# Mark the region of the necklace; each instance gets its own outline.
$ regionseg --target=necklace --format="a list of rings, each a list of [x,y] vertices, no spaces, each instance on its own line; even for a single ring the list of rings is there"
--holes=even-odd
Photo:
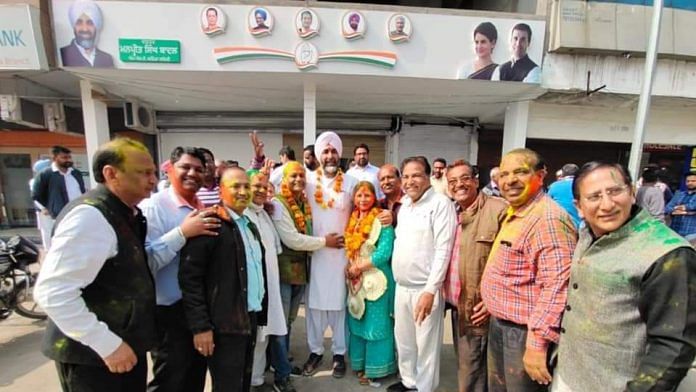
[[[311,208],[303,192],[299,199],[302,203],[304,208],[304,212],[300,209],[294,196],[290,190],[287,184],[283,182],[281,185],[281,194],[288,205],[295,225],[302,234],[307,234],[307,221],[311,220]]]
[[[314,196],[316,203],[324,209],[333,208],[335,201],[332,197],[326,203],[323,198],[322,183],[321,181],[323,174],[321,167],[316,170],[317,179],[315,191]],[[343,177],[343,173],[341,169],[338,169],[333,187],[334,192],[338,194],[342,192]]]
[[[360,211],[356,210],[352,212],[344,234],[345,242],[345,247],[347,256],[350,261],[356,260],[362,245],[368,239],[371,232],[374,221],[381,211],[382,210],[374,206],[364,217],[360,217]]]

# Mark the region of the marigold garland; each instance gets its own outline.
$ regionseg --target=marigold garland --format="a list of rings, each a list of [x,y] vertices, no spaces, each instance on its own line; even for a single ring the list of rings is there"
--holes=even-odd
[[[323,193],[321,184],[321,180],[323,173],[322,169],[320,168],[316,169],[317,181],[314,196],[316,203],[325,209],[328,208],[333,208],[335,202],[333,198],[329,198],[328,202],[324,202],[323,197]],[[339,167],[333,187],[334,193],[339,193],[342,191],[343,177],[343,172]]]
[[[303,203],[305,212],[303,213],[297,204],[294,196],[285,182],[281,183],[281,194],[290,208],[294,223],[301,233],[307,234],[306,225],[308,220],[311,220],[311,208],[303,192],[300,197],[301,202]]]
[[[356,209],[352,213],[345,231],[344,238],[346,253],[349,260],[354,261],[359,254],[360,249],[363,244],[369,237],[375,220],[381,211],[381,209],[377,207],[373,207],[368,213],[367,215],[362,218],[359,217],[360,211]]]

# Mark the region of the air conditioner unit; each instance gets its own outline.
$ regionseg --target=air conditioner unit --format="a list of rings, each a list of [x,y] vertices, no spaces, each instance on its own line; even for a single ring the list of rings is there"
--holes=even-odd
[[[125,102],[123,107],[124,111],[125,126],[134,130],[150,134],[155,134],[155,121],[154,110],[150,107],[136,100],[129,100]]]
[[[22,99],[16,95],[0,95],[0,118],[4,121],[10,122],[34,128],[45,128],[43,109],[42,105],[36,103],[28,100]]]
[[[53,102],[43,104],[45,123],[49,131],[54,132],[67,132],[67,125],[64,105],[60,102]]]

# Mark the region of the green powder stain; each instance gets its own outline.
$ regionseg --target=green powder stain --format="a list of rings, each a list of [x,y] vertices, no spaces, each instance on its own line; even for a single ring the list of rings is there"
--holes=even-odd
[[[54,347],[55,351],[61,351],[67,348],[68,341],[67,338],[60,338],[62,339],[58,339],[54,344]]]

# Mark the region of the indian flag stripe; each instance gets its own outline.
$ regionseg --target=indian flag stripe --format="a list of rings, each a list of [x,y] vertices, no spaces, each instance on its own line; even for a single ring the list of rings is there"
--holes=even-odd
[[[254,47],[223,47],[214,49],[214,55],[218,63],[261,58],[271,58],[294,59],[294,55],[292,53],[280,50]]]
[[[320,60],[341,61],[346,61],[362,63],[387,67],[390,68],[394,67],[396,63],[396,57],[395,53],[374,51],[345,51],[343,52],[336,52],[326,53],[319,56]]]

